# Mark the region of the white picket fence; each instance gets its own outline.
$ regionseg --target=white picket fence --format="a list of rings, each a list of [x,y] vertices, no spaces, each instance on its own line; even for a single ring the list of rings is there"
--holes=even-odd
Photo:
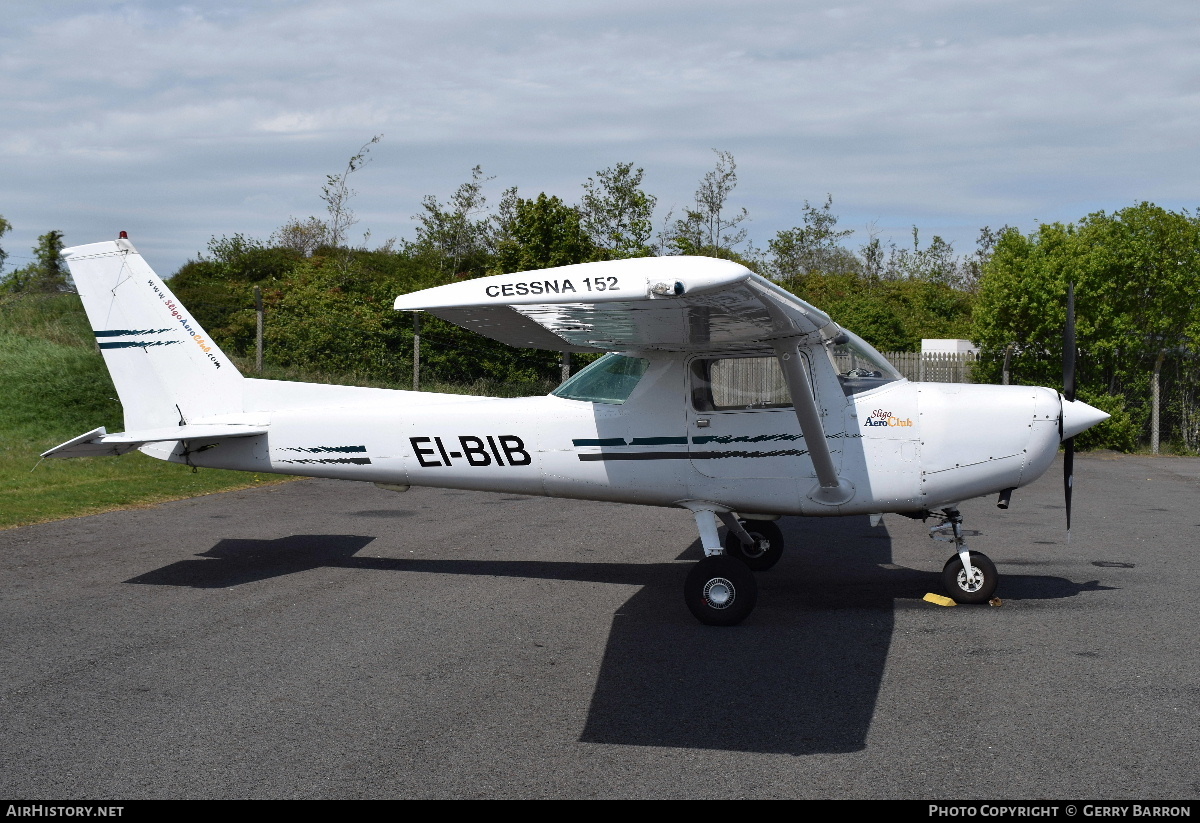
[[[971,374],[972,367],[978,357],[972,353],[954,353],[950,352],[932,353],[910,352],[883,352],[884,357],[902,374],[910,380],[918,381],[958,383],[972,383]]]

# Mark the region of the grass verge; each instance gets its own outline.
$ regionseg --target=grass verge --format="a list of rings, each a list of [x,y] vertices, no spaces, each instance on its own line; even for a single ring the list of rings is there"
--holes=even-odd
[[[77,295],[59,294],[0,298],[0,530],[218,492],[290,481],[295,477],[206,469],[195,471],[186,466],[160,461],[137,452],[118,457],[38,460],[41,452],[102,425],[112,432],[123,430],[121,407]],[[508,397],[543,394],[554,388],[555,382],[516,384],[487,381],[466,385],[428,382],[421,386],[426,391]],[[383,384],[353,375],[319,374],[270,367],[260,375],[244,362],[237,363],[245,375],[263,378],[399,388],[409,388],[401,383]]]
[[[131,507],[291,479],[229,471],[198,470],[157,460],[135,452],[119,457],[38,460],[41,452],[103,424],[110,431],[122,431],[121,407],[100,355],[96,352],[77,297],[64,294],[51,299],[0,302],[0,529]]]

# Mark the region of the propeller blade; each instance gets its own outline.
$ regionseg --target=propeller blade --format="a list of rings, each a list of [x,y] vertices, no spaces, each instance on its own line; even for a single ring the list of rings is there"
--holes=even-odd
[[[1068,288],[1066,325],[1064,331],[1063,342],[1063,394],[1068,401],[1074,401],[1076,393],[1076,335],[1074,301],[1074,287],[1072,282]]]
[[[1076,393],[1076,335],[1074,301],[1074,287],[1072,282],[1068,287],[1066,320],[1063,339],[1063,396],[1067,402],[1074,402]],[[1070,543],[1073,476],[1074,436],[1063,441],[1065,446],[1064,463],[1064,494],[1067,530],[1067,543]],[[1066,411],[1065,404],[1059,419],[1060,439],[1062,435]]]
[[[1067,530],[1067,543],[1070,544],[1071,519],[1072,504],[1073,472],[1074,438],[1069,438],[1065,441],[1064,468],[1064,490]]]

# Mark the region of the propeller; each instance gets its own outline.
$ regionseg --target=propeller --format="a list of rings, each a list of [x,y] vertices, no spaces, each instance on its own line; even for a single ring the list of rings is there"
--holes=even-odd
[[[1073,282],[1068,287],[1066,323],[1063,338],[1063,396],[1066,402],[1074,402],[1076,393],[1076,338]],[[1065,447],[1064,462],[1064,492],[1067,527],[1067,542],[1070,543],[1073,476],[1074,435],[1062,441]],[[1065,415],[1065,408],[1059,419],[1060,440],[1063,433]]]

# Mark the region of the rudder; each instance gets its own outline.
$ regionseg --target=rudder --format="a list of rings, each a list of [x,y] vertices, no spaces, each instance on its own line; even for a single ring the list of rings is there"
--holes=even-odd
[[[180,425],[242,411],[243,376],[139,254],[128,239],[121,239],[70,248],[63,252],[123,407],[126,430],[138,430]]]

